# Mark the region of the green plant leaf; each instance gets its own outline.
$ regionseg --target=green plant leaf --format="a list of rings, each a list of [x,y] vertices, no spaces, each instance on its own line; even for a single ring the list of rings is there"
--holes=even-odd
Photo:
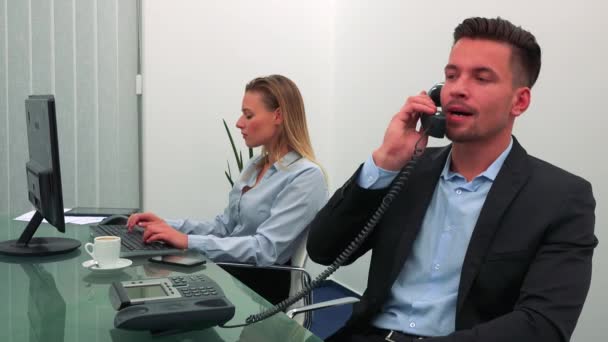
[[[243,167],[243,165],[242,160],[239,160],[239,155],[236,148],[235,144],[229,129],[225,120],[223,118],[222,120],[229,139],[237,164],[239,171],[241,171]]]
[[[228,136],[232,149],[234,157],[236,161],[239,172],[240,174],[244,167],[244,161],[242,151],[238,150],[237,149],[233,139],[231,133],[225,120],[222,119],[224,127]],[[230,163],[227,159],[227,170],[225,171],[225,175],[230,183],[231,187],[234,186],[234,182],[232,176],[230,165]],[[248,148],[249,159],[253,158],[253,148]]]
[[[225,176],[226,174],[227,179],[231,186],[235,186],[234,185],[233,179],[232,181],[230,174],[229,176],[228,172],[225,171]]]
[[[230,165],[227,159],[227,172],[230,178],[232,178]]]
[[[225,171],[225,174],[228,179],[229,183],[230,183],[231,187],[234,186],[234,181],[232,179],[231,169],[228,160],[227,161],[227,171]]]

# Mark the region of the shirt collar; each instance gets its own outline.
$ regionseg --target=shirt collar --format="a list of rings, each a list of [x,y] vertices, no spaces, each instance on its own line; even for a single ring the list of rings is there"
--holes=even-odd
[[[273,164],[274,169],[275,168],[280,167],[287,167],[289,166],[301,158],[301,156],[298,152],[291,150],[293,151],[290,151],[286,154],[279,160]]]
[[[507,147],[489,167],[483,172],[475,178],[482,177],[486,178],[492,181],[494,181],[503,164],[505,160],[512,148],[513,142],[512,136],[510,142]],[[443,169],[441,173],[441,177],[445,180],[451,180],[456,177],[465,178],[457,172],[450,171],[452,150],[450,150]]]
[[[268,170],[268,176],[272,175],[278,170],[286,168],[301,158],[300,154],[294,151],[290,151],[281,158],[281,159],[275,162]],[[263,156],[259,154],[255,159],[250,165],[248,169],[243,173],[242,179],[243,185],[242,183],[241,188],[245,186],[252,186],[254,185],[259,172],[257,165],[263,160]]]

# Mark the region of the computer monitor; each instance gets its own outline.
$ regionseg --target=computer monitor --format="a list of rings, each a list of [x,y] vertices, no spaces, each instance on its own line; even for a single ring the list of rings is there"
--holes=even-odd
[[[50,95],[31,95],[25,101],[27,130],[29,154],[29,160],[26,164],[28,195],[29,200],[36,209],[35,213],[18,240],[12,240],[0,242],[0,254],[22,256],[41,256],[65,253],[75,250],[80,246],[80,242],[74,239],[53,237],[33,237],[43,219],[47,221],[61,232],[65,232],[65,227],[59,155],[55,106],[54,96]]]

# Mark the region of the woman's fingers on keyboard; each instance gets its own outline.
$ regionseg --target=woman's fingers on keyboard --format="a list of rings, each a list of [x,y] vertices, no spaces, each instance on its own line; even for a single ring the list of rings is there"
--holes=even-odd
[[[132,230],[133,227],[139,223],[141,214],[134,214],[130,215],[127,221],[127,227],[130,229],[128,230]]]
[[[163,219],[154,214],[150,212],[140,213],[132,214],[129,218],[127,222],[127,227],[131,230],[135,226],[147,227],[146,225],[154,223],[165,223]]]
[[[157,241],[161,241],[178,248],[182,249],[186,249],[188,246],[188,236],[180,232],[165,224],[161,224],[156,226],[145,241],[145,242],[149,243]]]
[[[149,242],[150,237],[163,232],[166,228],[161,225],[150,222],[140,222],[140,225],[145,229],[143,233],[143,239],[145,243]]]
[[[148,243],[154,242],[157,241],[165,241],[165,240],[167,236],[166,234],[161,232],[162,233],[151,234],[151,236],[145,241]]]
[[[154,227],[148,227],[146,223],[146,226],[141,226],[145,229],[143,232],[143,241],[147,243],[150,237],[156,233],[157,233],[157,229]],[[139,224],[143,224],[145,223],[141,223]]]

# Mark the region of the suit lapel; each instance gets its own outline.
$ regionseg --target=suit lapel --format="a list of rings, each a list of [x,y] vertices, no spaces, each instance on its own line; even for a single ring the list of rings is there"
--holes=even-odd
[[[458,296],[457,312],[459,312],[478,272],[484,258],[492,241],[497,228],[499,227],[502,217],[512,201],[525,183],[528,177],[527,158],[527,153],[513,136],[513,144],[512,148],[496,178],[487,196],[472,234],[462,268]]]

